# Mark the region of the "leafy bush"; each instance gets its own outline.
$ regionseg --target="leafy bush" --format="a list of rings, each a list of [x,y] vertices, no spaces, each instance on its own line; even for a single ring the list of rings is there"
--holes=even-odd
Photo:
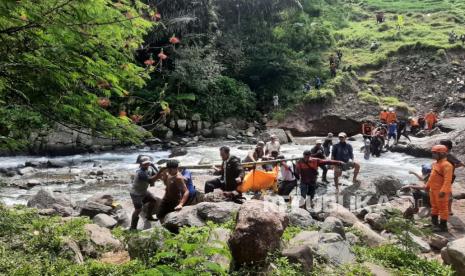
[[[303,100],[307,103],[323,103],[329,101],[335,97],[337,97],[336,96],[335,92],[331,89],[327,88],[322,88],[318,90],[315,89],[305,95]]]
[[[367,90],[365,90],[360,92],[358,94],[359,99],[364,102],[369,103],[379,104],[380,102],[380,98],[372,94],[373,93]]]

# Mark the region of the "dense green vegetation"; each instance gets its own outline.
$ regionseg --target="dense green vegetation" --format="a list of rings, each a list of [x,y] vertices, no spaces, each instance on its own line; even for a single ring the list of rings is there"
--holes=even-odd
[[[245,1],[209,0],[192,2],[179,0],[165,1],[115,1],[107,0],[74,2],[66,0],[28,2],[9,0],[0,3],[0,105],[0,142],[2,148],[17,148],[25,145],[29,132],[57,122],[77,128],[85,127],[86,131],[95,135],[113,136],[124,140],[137,141],[139,137],[128,117],[151,130],[155,124],[178,118],[188,118],[197,112],[203,120],[218,121],[231,116],[251,118],[270,111],[273,94],[279,96],[282,110],[275,113],[276,117],[284,117],[286,108],[302,102],[324,104],[330,102],[337,94],[347,90],[344,84],[359,81],[367,84],[359,95],[360,101],[381,105],[408,106],[387,94],[376,93],[369,71],[384,64],[390,56],[406,50],[434,50],[438,59],[444,57],[444,50],[462,47],[459,43],[448,43],[448,33],[454,29],[460,35],[460,25],[465,22],[464,2],[457,0],[402,1],[352,0],[261,0]],[[339,73],[335,79],[329,79],[328,58],[337,48],[343,52],[343,67],[352,66],[358,73]],[[320,91],[303,92],[303,85],[309,81],[313,84],[316,76],[320,76],[326,83]],[[375,23],[375,14],[378,10],[385,12],[386,23]],[[372,41],[380,42],[380,47],[374,51],[369,50]]]

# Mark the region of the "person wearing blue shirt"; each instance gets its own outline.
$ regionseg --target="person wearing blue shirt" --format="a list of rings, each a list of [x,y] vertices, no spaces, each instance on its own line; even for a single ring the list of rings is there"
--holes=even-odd
[[[184,178],[187,188],[189,192],[189,197],[187,205],[191,205],[188,203],[190,203],[196,198],[196,194],[197,192],[193,183],[192,176],[192,172],[185,168],[183,168],[181,172],[181,174]]]
[[[356,183],[358,174],[360,170],[360,165],[354,161],[354,157],[353,150],[352,146],[346,142],[347,137],[346,133],[342,132],[338,134],[339,142],[332,147],[331,159],[334,160],[340,161],[344,163],[342,166],[338,166],[334,167],[334,177],[336,189],[337,193],[339,190],[339,179],[342,174],[342,172],[347,170],[354,169],[353,183]]]
[[[397,122],[393,122],[388,125],[388,140],[387,145],[389,148],[391,138],[394,139],[394,144],[397,144]]]

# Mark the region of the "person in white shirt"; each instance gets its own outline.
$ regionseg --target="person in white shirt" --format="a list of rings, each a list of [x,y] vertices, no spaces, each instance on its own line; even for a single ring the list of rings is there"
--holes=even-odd
[[[278,194],[284,197],[285,201],[289,201],[289,195],[292,191],[297,185],[297,180],[294,173],[294,166],[292,162],[290,161],[282,161],[280,165],[279,183]],[[278,159],[284,160],[286,158],[282,155],[277,158]]]
[[[270,152],[277,151],[279,154],[280,150],[280,144],[277,136],[275,135],[271,135],[271,141],[267,142],[265,148],[265,155],[268,156],[272,153]]]

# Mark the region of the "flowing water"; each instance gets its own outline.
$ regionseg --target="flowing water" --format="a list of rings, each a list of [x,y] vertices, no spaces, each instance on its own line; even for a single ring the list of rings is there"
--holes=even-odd
[[[41,188],[45,188],[54,191],[68,194],[74,201],[83,200],[98,192],[110,193],[119,200],[125,200],[129,198],[128,191],[131,180],[131,176],[137,168],[135,161],[138,155],[142,154],[152,156],[155,161],[168,158],[170,151],[154,151],[146,149],[124,152],[111,152],[99,154],[90,154],[51,158],[26,156],[0,158],[0,168],[9,168],[23,165],[27,161],[46,161],[51,159],[73,161],[76,165],[67,168],[55,169],[37,169],[22,176],[16,176],[12,178],[0,178],[1,182],[11,184],[7,187],[0,187],[0,200],[8,205],[19,204],[26,204],[27,200]],[[419,172],[421,164],[433,162],[431,160],[413,157],[403,154],[387,152],[379,158],[372,157],[368,160],[363,160],[363,154],[360,149],[363,144],[362,138],[349,142],[354,146],[355,160],[361,163],[362,168],[359,179],[363,181],[369,181],[375,177],[383,175],[390,175],[398,177],[403,183],[416,182],[416,178],[408,174],[409,169]],[[184,165],[197,165],[202,159],[203,163],[208,160],[212,163],[221,163],[218,150],[220,143],[216,142],[187,148],[189,154],[176,158]],[[299,143],[308,145],[296,145],[290,144],[282,145],[282,152],[286,158],[300,157],[304,149],[309,149],[317,137],[309,137],[307,138],[299,138]],[[241,158],[245,157],[252,146],[237,144],[230,142],[224,142],[231,147],[231,153]],[[24,182],[28,179],[38,179],[46,185],[37,186],[29,190],[24,190],[10,185]],[[195,185],[203,190],[203,181],[210,177],[207,170],[194,171]],[[330,193],[334,190],[332,184],[319,193]],[[104,177],[98,177],[94,175],[97,170],[104,172]],[[331,180],[333,172],[329,170],[328,175]],[[349,183],[347,179],[343,179],[342,183]]]

